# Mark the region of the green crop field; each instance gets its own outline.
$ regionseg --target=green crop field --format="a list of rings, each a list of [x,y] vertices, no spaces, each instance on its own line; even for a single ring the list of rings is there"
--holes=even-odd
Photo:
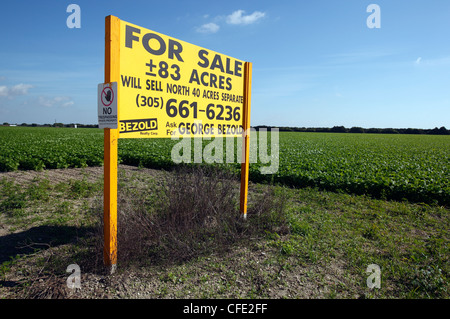
[[[301,133],[281,132],[279,138],[279,167],[275,174],[261,174],[261,167],[270,165],[259,162],[250,164],[250,179],[255,181],[278,182],[296,187],[310,186],[328,190],[370,195],[381,198],[443,204],[447,206],[450,202],[450,136],[328,133]],[[103,131],[96,129],[0,127],[0,171],[31,170],[93,166],[101,166],[103,161]],[[166,139],[120,139],[119,144],[119,163],[152,168],[169,168],[174,165],[171,156],[172,146],[179,142]],[[240,165],[236,163],[224,164],[238,172]],[[203,140],[204,146],[211,141]]]
[[[336,134],[326,133],[322,134],[312,133],[285,133],[280,135],[280,168],[276,176],[278,180],[295,185],[304,185],[317,186],[332,190],[342,190],[348,192],[371,194],[380,197],[428,202],[437,201],[441,203],[449,204],[450,196],[450,136],[402,135]]]
[[[175,165],[171,157],[173,146],[180,141],[165,139],[119,139],[119,162],[133,166],[120,166],[118,174],[119,276],[100,280],[103,254],[102,247],[102,194],[103,132],[99,129],[0,127],[0,171],[18,171],[0,175],[0,298],[52,298],[56,296],[82,298],[235,298],[449,298],[449,175],[450,136],[283,132],[279,134],[279,155],[275,151],[270,163],[259,157],[256,163],[250,163],[250,177],[255,183],[249,187],[249,218],[244,223],[238,218],[237,175],[224,184],[219,171],[213,170],[209,178],[204,178],[209,170],[187,170],[190,174],[149,170],[144,167],[168,169]],[[67,266],[74,263],[81,267],[83,289],[76,291],[61,290],[66,286]],[[381,288],[368,288],[367,266],[377,264],[381,270]],[[239,172],[240,163],[213,165]],[[274,174],[262,174],[260,169],[273,164],[277,169]],[[52,168],[79,168],[83,169],[52,170]],[[203,140],[204,146],[215,141]]]

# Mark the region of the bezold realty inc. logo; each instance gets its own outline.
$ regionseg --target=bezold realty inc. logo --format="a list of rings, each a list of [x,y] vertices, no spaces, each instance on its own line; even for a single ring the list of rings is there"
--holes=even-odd
[[[120,133],[142,132],[149,131],[155,131],[158,129],[158,125],[157,118],[150,118],[148,119],[124,120],[120,122]]]

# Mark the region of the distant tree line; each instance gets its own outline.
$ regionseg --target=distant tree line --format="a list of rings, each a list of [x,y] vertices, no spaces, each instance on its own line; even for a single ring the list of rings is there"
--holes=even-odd
[[[364,133],[387,134],[420,134],[443,135],[450,135],[450,130],[448,130],[443,126],[439,128],[429,129],[405,128],[369,128],[355,127],[347,128],[343,126],[335,126],[331,128],[321,127],[316,128],[296,127],[278,127],[280,132],[318,132],[341,133]],[[270,130],[271,126],[264,126],[253,126],[257,130],[264,128]]]
[[[442,135],[450,135],[450,130],[448,130],[443,126],[439,128],[436,127],[432,129],[402,128],[369,128],[355,127],[347,128],[343,126],[335,126],[331,128],[323,127],[277,127],[280,132],[318,132],[341,133],[359,133],[392,134],[419,134]],[[98,124],[85,124],[75,123],[65,124],[61,123],[47,124],[39,124],[33,123],[31,124],[24,123],[20,124],[12,124],[16,126],[37,127],[62,127],[75,128],[75,124],[77,128],[98,128]],[[270,130],[271,126],[262,125],[251,127],[257,130],[264,129]],[[11,124],[4,122],[2,126],[10,126]]]
[[[59,127],[59,128],[63,127],[70,128],[74,128],[75,126],[78,128],[98,128],[98,124],[86,124],[74,123],[66,124],[62,123],[46,124],[42,124],[32,123],[30,124],[26,123],[16,124],[12,124],[5,122],[4,121],[3,126],[11,126],[11,125],[15,126],[34,127]]]

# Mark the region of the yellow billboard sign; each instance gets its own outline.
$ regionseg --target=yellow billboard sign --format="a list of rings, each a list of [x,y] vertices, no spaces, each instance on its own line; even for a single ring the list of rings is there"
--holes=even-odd
[[[113,16],[106,16],[105,21],[105,80],[99,95],[99,115],[111,115],[108,108],[112,102],[117,103],[118,126],[106,125],[104,129],[104,262],[113,272],[117,265],[117,193],[118,138],[169,138],[181,135],[218,137],[229,136],[243,136],[241,172],[240,210],[245,218],[247,211],[249,158],[249,141],[252,64],[223,55],[123,21]],[[110,86],[115,89],[111,90],[102,90]]]
[[[181,135],[200,136],[242,136],[243,131],[244,93],[244,61],[239,60],[120,20],[120,64],[119,127],[119,138],[168,138]]]

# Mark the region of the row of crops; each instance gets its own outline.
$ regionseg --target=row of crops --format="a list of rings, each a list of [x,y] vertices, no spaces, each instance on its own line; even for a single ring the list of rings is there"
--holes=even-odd
[[[274,178],[287,184],[315,186],[327,189],[360,194],[370,194],[376,197],[401,200],[408,199],[413,201],[434,202],[448,205],[450,201],[450,136],[396,135],[340,134],[321,134],[313,133],[301,135],[297,133],[287,133],[280,136],[280,169]]]
[[[279,136],[279,154],[270,160],[278,160],[278,170],[273,174],[261,174],[261,167],[271,165],[258,162],[250,164],[250,178],[254,181],[265,181],[278,182],[297,187],[310,186],[330,190],[372,195],[379,198],[417,201],[450,205],[450,136],[365,134],[299,133],[282,132]],[[0,127],[0,171],[29,170],[94,166],[101,166],[103,162],[103,131],[96,129]],[[169,168],[175,164],[172,160],[172,147],[179,142],[168,139],[119,139],[119,161],[124,164],[154,168]],[[221,165],[238,172],[240,167],[238,163]],[[236,159],[237,143],[234,143],[234,154]],[[212,143],[208,139],[202,145]],[[226,151],[223,155],[225,163]]]

